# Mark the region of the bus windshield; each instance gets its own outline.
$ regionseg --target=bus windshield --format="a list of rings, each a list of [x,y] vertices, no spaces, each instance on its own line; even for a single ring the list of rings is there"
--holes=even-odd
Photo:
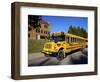
[[[65,41],[65,36],[53,36],[52,39],[52,41],[56,42],[61,41]]]

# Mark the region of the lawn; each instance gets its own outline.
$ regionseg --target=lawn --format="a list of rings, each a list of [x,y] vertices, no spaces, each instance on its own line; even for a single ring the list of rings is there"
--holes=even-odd
[[[45,40],[40,40],[28,39],[28,53],[41,52],[43,48],[45,42],[48,42]]]

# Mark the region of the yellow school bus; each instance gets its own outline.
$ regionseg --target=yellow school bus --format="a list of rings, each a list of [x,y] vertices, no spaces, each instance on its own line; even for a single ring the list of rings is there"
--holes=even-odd
[[[69,33],[59,32],[54,32],[56,33],[52,33],[51,38],[52,39],[48,42],[44,44],[44,47],[42,52],[46,55],[55,55],[56,53],[56,57],[59,59],[62,59],[66,57],[66,54],[70,52],[78,49],[82,49],[86,47],[87,47],[87,39],[79,36],[74,35]]]

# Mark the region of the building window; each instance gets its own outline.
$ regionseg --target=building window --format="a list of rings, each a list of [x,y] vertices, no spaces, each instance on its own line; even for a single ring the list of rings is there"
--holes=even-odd
[[[40,36],[41,39],[45,39],[45,36]]]
[[[46,33],[47,35],[47,30]]]
[[[44,34],[46,34],[46,31],[44,31]]]
[[[45,33],[46,35],[46,30]]]
[[[48,26],[46,25],[44,25],[44,28],[48,28]]]
[[[40,33],[40,29],[36,29],[36,32],[39,33]]]

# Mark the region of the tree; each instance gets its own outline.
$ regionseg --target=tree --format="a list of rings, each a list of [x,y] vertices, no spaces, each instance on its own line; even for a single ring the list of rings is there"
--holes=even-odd
[[[80,30],[81,32],[81,29],[78,25],[77,30],[77,35],[81,35]]]
[[[37,15],[33,16],[35,15],[28,15],[28,29],[30,32],[31,28],[31,27],[35,28],[37,33],[38,33],[37,35],[36,33],[36,38],[37,40],[39,35],[41,25],[40,24],[41,16],[35,16]]]
[[[28,24],[31,26],[33,26],[33,28],[39,28],[40,26],[40,22],[39,21],[41,20],[41,16],[28,15]]]
[[[80,33],[81,33],[80,36],[86,38],[87,38],[87,33],[85,29],[83,28],[81,28]]]
[[[74,33],[73,30],[74,32],[72,25],[70,26],[69,27],[68,33],[72,33],[73,34]]]
[[[84,28],[78,27],[80,26],[76,27],[71,25],[70,27],[69,25],[69,28],[68,33],[69,33],[80,36],[86,38],[87,38],[88,33],[87,32]]]

